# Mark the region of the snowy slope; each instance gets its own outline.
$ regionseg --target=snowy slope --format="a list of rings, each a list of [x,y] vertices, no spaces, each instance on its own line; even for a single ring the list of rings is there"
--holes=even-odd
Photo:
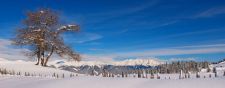
[[[161,78],[162,79],[138,78],[133,78],[133,75],[127,77],[129,78],[113,77],[115,78],[110,77],[92,76],[87,76],[79,74],[80,75],[71,78],[67,76],[72,73],[55,68],[47,67],[43,67],[34,65],[35,62],[19,61],[21,60],[15,61],[9,61],[4,59],[0,59],[0,68],[5,68],[8,70],[20,71],[22,73],[27,72],[45,75],[48,77],[44,77],[22,76],[18,76],[0,75],[0,88],[225,88],[225,77],[221,75],[219,75],[216,79],[215,77],[209,78],[208,75],[209,73],[202,72],[201,74],[201,78],[198,78],[200,79],[195,78],[195,74],[192,74],[190,79],[178,79],[179,75],[180,74],[159,74]],[[66,74],[64,75],[68,77],[62,78],[62,77],[58,79],[49,77],[48,76],[50,76],[54,73],[61,74],[59,75]],[[57,64],[61,64],[65,62],[60,62]],[[203,79],[203,75],[207,77]],[[172,77],[169,80],[168,77]],[[218,66],[216,65],[211,65],[214,66]],[[150,75],[147,76],[150,77]],[[224,64],[219,64],[222,65]],[[220,70],[223,71],[225,70]]]
[[[210,67],[212,70],[214,66],[215,67],[217,71],[218,74],[223,75],[225,72],[225,61],[221,62],[217,64],[214,64],[210,65]]]
[[[9,61],[4,59],[0,59],[0,69],[7,69],[9,71],[20,72],[21,74],[25,74],[25,72],[31,74],[39,75],[40,74],[44,76],[53,76],[51,75],[55,73],[61,75],[63,74],[68,75],[73,74],[70,72],[66,71],[55,68],[49,67],[44,67],[35,65],[34,66],[35,62],[24,61],[20,60],[14,61]]]
[[[213,64],[214,67],[223,68],[225,68],[225,61],[221,62],[217,64]]]

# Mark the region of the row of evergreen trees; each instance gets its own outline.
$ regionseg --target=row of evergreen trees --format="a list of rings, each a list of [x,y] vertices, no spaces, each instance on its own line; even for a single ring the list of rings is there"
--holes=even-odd
[[[210,63],[206,61],[204,62],[187,61],[186,61],[179,61],[175,62],[167,63],[159,65],[159,68],[156,69],[160,72],[158,73],[164,74],[179,73],[181,69],[183,71],[185,72],[183,73],[193,72],[195,73],[200,71],[200,70],[204,68],[205,69],[209,69],[209,65]]]
[[[121,74],[115,74],[108,72],[104,72],[102,73],[102,77],[120,77],[124,78],[129,77],[140,78],[144,78],[157,79],[161,79],[161,76],[159,76],[163,74],[158,73],[154,73],[152,70],[151,73],[146,73],[149,71],[142,70],[138,70],[137,73],[130,74],[126,72],[122,72]],[[195,78],[202,78],[200,77],[205,78],[219,77],[218,76],[218,74],[216,70],[213,70],[213,73],[209,74],[207,75],[209,76],[203,75],[201,77],[200,72],[196,72],[195,74],[196,74]],[[184,79],[191,78],[191,74],[190,72],[186,73],[185,73],[181,70],[180,69],[179,76],[178,78],[180,79]],[[170,76],[166,77],[164,78],[166,79],[170,79]],[[223,75],[224,77],[225,75],[225,70]]]
[[[196,78],[200,78],[201,77],[199,73],[201,70],[202,69],[207,69],[207,72],[211,72],[211,69],[209,67],[210,63],[206,61],[204,62],[186,61],[177,61],[175,62],[174,62],[162,64],[154,68],[150,69],[144,69],[130,70],[122,72],[119,74],[114,74],[109,71],[107,71],[103,69],[102,76],[105,77],[114,77],[114,75],[117,75],[117,77],[127,77],[131,75],[133,75],[133,77],[143,78],[151,78],[153,79],[155,74],[157,75],[156,78],[158,79],[161,77],[157,74],[171,74],[175,73],[180,74],[179,77],[179,79],[188,78],[190,78],[190,73],[194,73],[196,74]],[[211,76],[214,75],[216,78],[218,75],[216,69],[217,68],[213,68],[212,71],[214,74],[209,74],[209,78],[213,77]],[[150,77],[148,77],[148,74],[151,74]],[[225,70],[223,75],[224,77],[225,75]],[[206,78],[206,76],[202,76],[205,78]],[[93,73],[92,75],[94,75]]]
[[[131,74],[130,74],[127,72],[123,72],[120,74],[113,74],[109,72],[106,72],[106,71],[102,73],[102,76],[105,77],[120,77],[124,78],[127,77],[142,78],[158,79],[161,79],[159,72],[157,72],[154,70],[137,70],[135,71]],[[20,72],[16,72],[13,70],[10,71],[6,69],[1,69],[0,67],[0,75],[10,75],[25,76],[38,77],[36,76],[41,77],[46,77],[61,78],[65,78],[65,75],[63,74],[59,75],[59,74],[54,73],[51,75],[33,74],[28,72],[24,72],[24,74]],[[190,78],[190,73],[183,73],[183,70],[180,70],[179,74],[179,79]],[[214,77],[218,77],[217,71],[216,68],[213,68]],[[201,78],[200,74],[199,73],[198,71],[196,74],[196,78]],[[70,77],[78,76],[78,74],[75,75],[71,73],[69,76]],[[212,76],[212,74],[209,74],[209,78],[213,77]],[[225,75],[225,70],[223,75],[224,77]],[[206,76],[203,76],[203,78],[206,78]],[[169,80],[170,78],[171,77],[167,77]],[[166,76],[165,78],[166,80]]]
[[[130,69],[128,68],[124,70],[116,70],[106,69],[102,68],[102,71],[98,71],[104,76],[106,76],[106,74],[114,75],[117,74],[121,75],[124,74],[139,74],[143,73],[148,74],[157,74],[155,73],[165,74],[180,73],[181,69],[183,72],[183,73],[187,74],[189,72],[196,73],[200,71],[202,70],[200,69],[207,69],[207,72],[211,72],[211,68],[210,70],[209,65],[211,63],[207,62],[203,62],[187,61],[175,61],[177,62],[172,62],[159,65],[154,67],[148,68],[142,68]],[[99,74],[100,73],[96,74],[94,70],[95,70],[94,68],[90,74],[90,75],[101,75]]]

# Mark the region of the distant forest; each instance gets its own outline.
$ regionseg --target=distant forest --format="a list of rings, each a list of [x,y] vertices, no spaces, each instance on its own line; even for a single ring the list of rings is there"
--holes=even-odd
[[[177,61],[175,62],[167,63],[159,65],[158,69],[157,69],[159,73],[168,73],[166,74],[174,73],[178,73],[182,70],[184,73],[193,72],[198,72],[202,69],[209,69],[210,71],[209,67],[210,63],[206,61],[204,62],[187,61],[186,61]]]

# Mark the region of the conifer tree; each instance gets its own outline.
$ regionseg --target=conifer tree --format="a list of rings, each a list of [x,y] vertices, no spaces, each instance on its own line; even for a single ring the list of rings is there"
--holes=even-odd
[[[138,78],[141,78],[141,73],[139,69],[138,72]]]
[[[199,72],[196,73],[196,78],[200,78]]]
[[[159,73],[157,73],[157,79],[160,79]]]
[[[63,72],[62,77],[63,79],[65,76]]]
[[[154,79],[154,74],[152,70],[151,73],[151,79]]]
[[[190,78],[190,74],[191,74],[188,70],[188,78]]]
[[[124,77],[124,73],[122,71],[122,77]]]
[[[216,78],[217,77],[218,77],[217,71],[214,73]]]

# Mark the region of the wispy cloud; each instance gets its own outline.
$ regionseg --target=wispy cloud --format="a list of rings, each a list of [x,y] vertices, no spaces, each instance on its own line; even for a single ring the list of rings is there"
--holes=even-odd
[[[103,38],[104,37],[98,34],[94,33],[80,32],[81,33],[73,34],[64,34],[63,36],[65,41],[71,43],[84,43],[96,40]]]
[[[147,24],[152,26],[147,29],[154,29],[167,26],[170,25],[171,25],[175,24],[179,22],[178,20],[170,20],[163,22],[157,21],[154,23]]]
[[[118,57],[122,57],[124,61],[126,58],[128,59],[132,57],[136,57],[136,59],[139,59],[145,57],[152,57],[169,56],[184,55],[201,54],[206,54],[221,53],[225,53],[225,44],[213,44],[211,45],[202,45],[184,46],[174,47],[162,48],[151,50],[136,51],[126,52],[122,52],[112,53],[104,54],[106,53],[98,54],[88,55],[84,55],[84,59],[87,60],[101,60],[105,61],[109,60],[110,61],[117,60]],[[175,61],[180,60],[178,61],[191,60],[195,60],[199,58],[197,57],[188,57],[182,58],[172,57],[170,58],[166,58],[165,62],[166,61]],[[163,58],[159,58],[157,59],[161,59]]]
[[[204,48],[217,47],[225,47],[225,44],[214,44],[212,45],[196,45],[188,46],[174,47],[172,48]]]
[[[174,34],[165,36],[164,38],[173,38],[178,37],[189,36],[202,34],[206,34],[216,32],[224,32],[225,31],[225,27],[220,27],[222,28],[214,29],[203,30],[197,31],[187,32]]]
[[[159,1],[155,1],[153,0],[153,1],[145,3],[144,4],[132,7],[123,9],[113,11],[104,13],[100,15],[111,15],[115,17],[119,17],[120,16],[132,14],[146,9],[151,7],[157,4],[158,2]]]
[[[210,45],[199,45],[174,47],[172,47],[161,49],[148,50],[131,52],[122,52],[106,54],[102,53],[103,54],[92,54],[90,55],[86,54],[82,54],[82,57],[84,61],[86,60],[91,61],[89,60],[96,61],[112,61],[116,59],[114,58],[121,57],[150,57],[163,56],[176,55],[180,55],[199,54],[204,54],[221,53],[225,53],[225,44],[214,44]],[[28,60],[28,58],[24,56],[25,55],[21,53],[25,51],[30,51],[27,49],[22,48],[22,49],[10,47],[11,45],[11,41],[6,39],[0,39],[0,58],[15,60],[21,59],[22,60]],[[191,58],[172,58],[168,59],[168,61],[173,60],[195,60],[195,58]],[[54,58],[58,58],[58,56],[54,56]],[[93,50],[97,50],[99,49],[94,49],[93,47]]]
[[[160,2],[156,0],[152,0],[152,1],[147,2],[143,4],[130,7],[126,7],[121,9],[117,9],[106,12],[94,13],[86,15],[87,17],[96,18],[98,19],[96,20],[88,21],[89,24],[94,24],[106,22],[106,21],[120,17],[133,14],[144,10],[148,8],[152,7],[158,4]]]
[[[216,7],[210,8],[202,12],[201,12],[192,18],[200,18],[211,17],[222,14],[225,14],[225,6],[219,6],[221,7]]]
[[[189,58],[171,58],[165,61],[170,61],[168,62],[175,61],[196,61],[196,58],[191,57]]]
[[[86,45],[101,45],[103,43],[99,42],[88,42],[90,43],[86,43]]]
[[[157,37],[152,39],[153,38],[145,39],[144,39],[136,41],[135,42],[134,44],[129,46],[130,47],[120,47],[117,49],[124,50],[134,50],[147,49],[145,48],[151,46],[151,44],[154,45],[160,43],[158,42],[153,42],[156,41],[165,41],[178,38],[193,36],[197,36],[201,35],[199,36],[211,35],[212,33],[225,32],[225,28],[224,27],[220,27],[222,28],[214,29],[203,30],[197,31],[185,32],[179,33],[169,34]],[[225,39],[221,38],[217,38],[219,39],[209,40],[207,39],[195,42],[195,43],[202,44],[217,44],[225,41]],[[156,47],[158,47],[157,45]],[[150,42],[152,43],[149,43]]]
[[[104,51],[106,49],[96,48],[91,48],[88,50],[95,51]]]
[[[129,31],[129,29],[125,28],[127,29],[124,29],[120,31],[119,31],[115,34],[121,34],[125,33]]]
[[[106,62],[113,61],[114,56],[110,55],[105,56],[107,55],[92,55],[82,54],[84,55],[80,55],[82,56],[82,60],[85,61],[102,61]]]
[[[161,49],[148,50],[135,52],[129,52],[117,54],[120,56],[161,56],[176,55],[181,55],[196,54],[202,54],[217,53],[225,53],[225,44],[216,44],[212,45],[203,45],[193,46],[189,46],[173,47]]]

